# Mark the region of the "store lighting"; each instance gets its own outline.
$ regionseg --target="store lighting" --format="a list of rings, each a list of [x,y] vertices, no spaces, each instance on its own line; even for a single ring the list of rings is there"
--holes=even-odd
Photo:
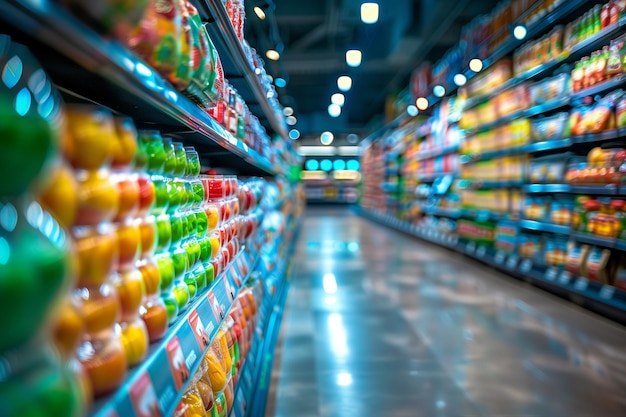
[[[372,24],[377,22],[379,17],[379,5],[376,3],[369,2],[361,4],[360,10],[362,22],[368,24]]]
[[[477,73],[481,71],[483,67],[483,63],[480,59],[476,58],[474,58],[469,62],[469,66],[472,71]]]
[[[257,6],[256,6],[253,8],[254,12],[260,20],[265,20],[266,16],[265,12],[261,7]]]
[[[416,116],[420,113],[419,112],[418,108],[414,105],[409,105],[406,110],[408,115],[412,117]]]
[[[356,67],[360,66],[362,59],[362,52],[359,50],[354,49],[346,51],[346,62],[348,66],[352,67]]]
[[[285,87],[287,83],[285,79],[281,77],[279,77],[274,80],[274,85],[275,83],[276,87],[283,88]]]
[[[341,106],[337,105],[339,104],[331,103],[328,107],[328,113],[330,116],[335,118],[340,116],[341,114]]]
[[[293,129],[289,131],[289,136],[292,140],[296,140],[300,138],[300,133],[297,129]]]
[[[306,161],[305,166],[306,170],[312,171],[316,171],[319,170],[319,163],[317,160],[313,159],[310,159]]]
[[[286,121],[289,126],[294,126],[297,122],[297,120],[295,116],[290,116],[286,118]]]
[[[342,372],[337,375],[337,385],[340,386],[349,386],[352,384],[353,380],[352,375],[346,372]]]
[[[333,294],[337,292],[337,287],[336,278],[334,274],[332,273],[326,273],[323,278],[323,285],[324,291],[328,294]]]
[[[337,85],[340,91],[346,92],[350,90],[352,86],[352,78],[346,75],[344,75],[339,77],[338,76]]]
[[[291,107],[285,107],[283,110],[284,117],[285,116],[292,116],[294,113],[294,109]]]
[[[436,97],[443,97],[445,94],[445,89],[444,87],[440,85],[436,85],[433,89],[433,92]]]
[[[337,147],[337,154],[341,156],[359,156],[360,154],[360,147],[358,146],[341,146]]]
[[[462,74],[459,73],[454,76],[454,81],[456,85],[460,87],[466,84],[467,80],[466,76]]]
[[[429,105],[429,103],[427,99],[423,97],[419,97],[416,101],[416,105],[418,109],[419,110],[423,111],[427,109]]]
[[[356,134],[352,133],[347,135],[347,139],[348,143],[353,144],[357,143],[359,139],[359,136]]]
[[[331,102],[340,106],[343,106],[345,103],[345,96],[341,93],[336,93],[331,96]]]
[[[348,170],[357,171],[360,169],[360,162],[357,160],[349,160],[347,164],[347,168]]]
[[[527,30],[525,26],[521,25],[516,25],[513,31],[513,36],[518,40],[522,40],[526,37],[527,33]]]
[[[320,142],[324,145],[328,146],[329,145],[333,142],[334,138],[334,136],[331,132],[327,131],[324,131],[320,136]]]
[[[330,172],[332,169],[332,161],[328,159],[325,159],[320,162],[320,169],[326,172]]]
[[[341,159],[338,159],[333,162],[333,169],[336,171],[341,171],[346,169],[346,161]]]
[[[273,49],[268,49],[266,52],[266,57],[271,60],[275,61],[279,60],[280,56],[279,52]]]

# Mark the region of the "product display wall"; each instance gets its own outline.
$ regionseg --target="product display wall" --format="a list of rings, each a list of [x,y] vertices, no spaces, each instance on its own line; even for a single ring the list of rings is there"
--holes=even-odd
[[[150,0],[141,2],[1,1],[4,36],[0,34],[0,130],[3,134],[0,164],[4,180],[0,192],[0,303],[5,310],[0,355],[6,365],[0,385],[0,415],[5,416],[171,416],[250,416],[263,414],[271,360],[287,290],[287,262],[302,208],[303,189],[289,177],[300,161],[287,140],[282,112],[264,75],[263,63],[243,39],[242,2],[195,2]],[[238,88],[228,83],[234,77]]]
[[[472,42],[466,38],[429,73],[422,69],[414,76],[413,94],[429,99],[428,118],[400,116],[392,124],[369,137],[363,152],[364,180],[369,188],[361,206],[370,214],[404,230],[494,265],[510,274],[524,278],[619,320],[626,318],[626,287],[623,274],[626,256],[626,220],[624,182],[626,155],[624,123],[625,24],[625,2],[559,1],[530,2],[510,1],[472,24],[483,27],[483,40]],[[525,38],[517,40],[511,32],[494,29],[505,15],[506,27],[524,27]],[[445,86],[448,95],[442,98],[427,94],[435,86]],[[468,83],[460,87],[454,84],[453,74],[463,74]],[[482,64],[472,70],[462,66],[474,58],[480,58]],[[447,80],[436,69],[446,66]],[[392,200],[397,204],[376,204]],[[537,12],[542,17],[528,18]],[[371,162],[384,163],[384,168]]]

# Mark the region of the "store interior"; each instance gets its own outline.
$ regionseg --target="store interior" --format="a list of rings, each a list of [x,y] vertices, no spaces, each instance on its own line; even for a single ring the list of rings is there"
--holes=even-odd
[[[363,416],[616,417],[626,415],[626,31],[626,0],[376,0],[140,0],[0,0],[0,312],[0,417],[262,417]]]

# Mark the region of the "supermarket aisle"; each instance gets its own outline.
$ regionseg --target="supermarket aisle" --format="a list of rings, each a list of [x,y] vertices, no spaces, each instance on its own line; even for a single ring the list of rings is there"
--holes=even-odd
[[[616,417],[626,415],[626,330],[537,289],[522,284],[448,251],[413,239],[359,218],[348,209],[309,208],[295,256],[287,312],[283,324],[283,343],[276,360],[267,415],[280,417],[335,416],[433,417],[438,416],[581,417]]]

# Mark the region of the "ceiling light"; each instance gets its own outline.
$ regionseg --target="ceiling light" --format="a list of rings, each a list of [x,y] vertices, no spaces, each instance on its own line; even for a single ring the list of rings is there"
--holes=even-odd
[[[284,117],[285,116],[292,116],[294,113],[294,109],[291,107],[285,107],[283,110]]]
[[[419,113],[418,108],[414,105],[409,105],[406,110],[408,115],[412,117],[417,116]]]
[[[273,49],[268,49],[266,52],[266,57],[271,60],[276,61],[280,58],[280,56],[279,52]]]
[[[352,86],[352,81],[351,77],[345,75],[338,77],[337,84],[340,91],[346,92],[350,90]]]
[[[362,54],[360,50],[353,49],[351,50],[346,51],[346,62],[348,66],[353,67],[357,67],[361,64],[362,58]]]
[[[416,105],[418,109],[423,111],[427,109],[429,105],[429,103],[427,99],[423,97],[421,97],[416,100]]]
[[[513,31],[513,33],[514,37],[518,40],[522,40],[525,38],[527,34],[527,30],[525,26],[521,25],[516,25]]]
[[[300,136],[300,132],[296,129],[293,129],[289,131],[289,137],[293,140],[297,140]]]
[[[331,102],[340,106],[343,106],[345,103],[345,96],[341,93],[336,93],[331,96]]]
[[[358,142],[359,138],[360,137],[356,134],[352,133],[347,135],[347,139],[348,143],[349,143],[353,144]]]
[[[379,5],[376,3],[367,2],[362,4],[360,9],[362,22],[368,24],[372,24],[377,22],[379,17]]]
[[[462,74],[459,73],[454,76],[454,83],[458,86],[460,87],[466,84],[467,80],[466,76]]]
[[[433,89],[433,92],[436,97],[443,97],[445,94],[445,89],[444,87],[440,85],[436,85]]]
[[[477,73],[481,71],[483,67],[483,64],[481,60],[477,58],[473,58],[469,63],[469,66],[471,70]]]
[[[331,144],[332,143],[334,139],[334,135],[330,132],[328,131],[326,131],[322,133],[320,137],[320,140],[322,144],[327,146]]]
[[[328,106],[328,114],[332,117],[339,117],[341,113],[341,106],[333,103]]]
[[[281,77],[279,77],[275,79],[274,82],[275,85],[280,88],[284,88],[285,87],[287,83],[285,79]]]
[[[286,120],[287,124],[291,126],[295,125],[297,122],[297,120],[295,116],[288,116]]]
[[[257,6],[256,5],[253,9],[255,13],[260,20],[264,20],[266,17],[266,15],[264,11],[261,7]]]

